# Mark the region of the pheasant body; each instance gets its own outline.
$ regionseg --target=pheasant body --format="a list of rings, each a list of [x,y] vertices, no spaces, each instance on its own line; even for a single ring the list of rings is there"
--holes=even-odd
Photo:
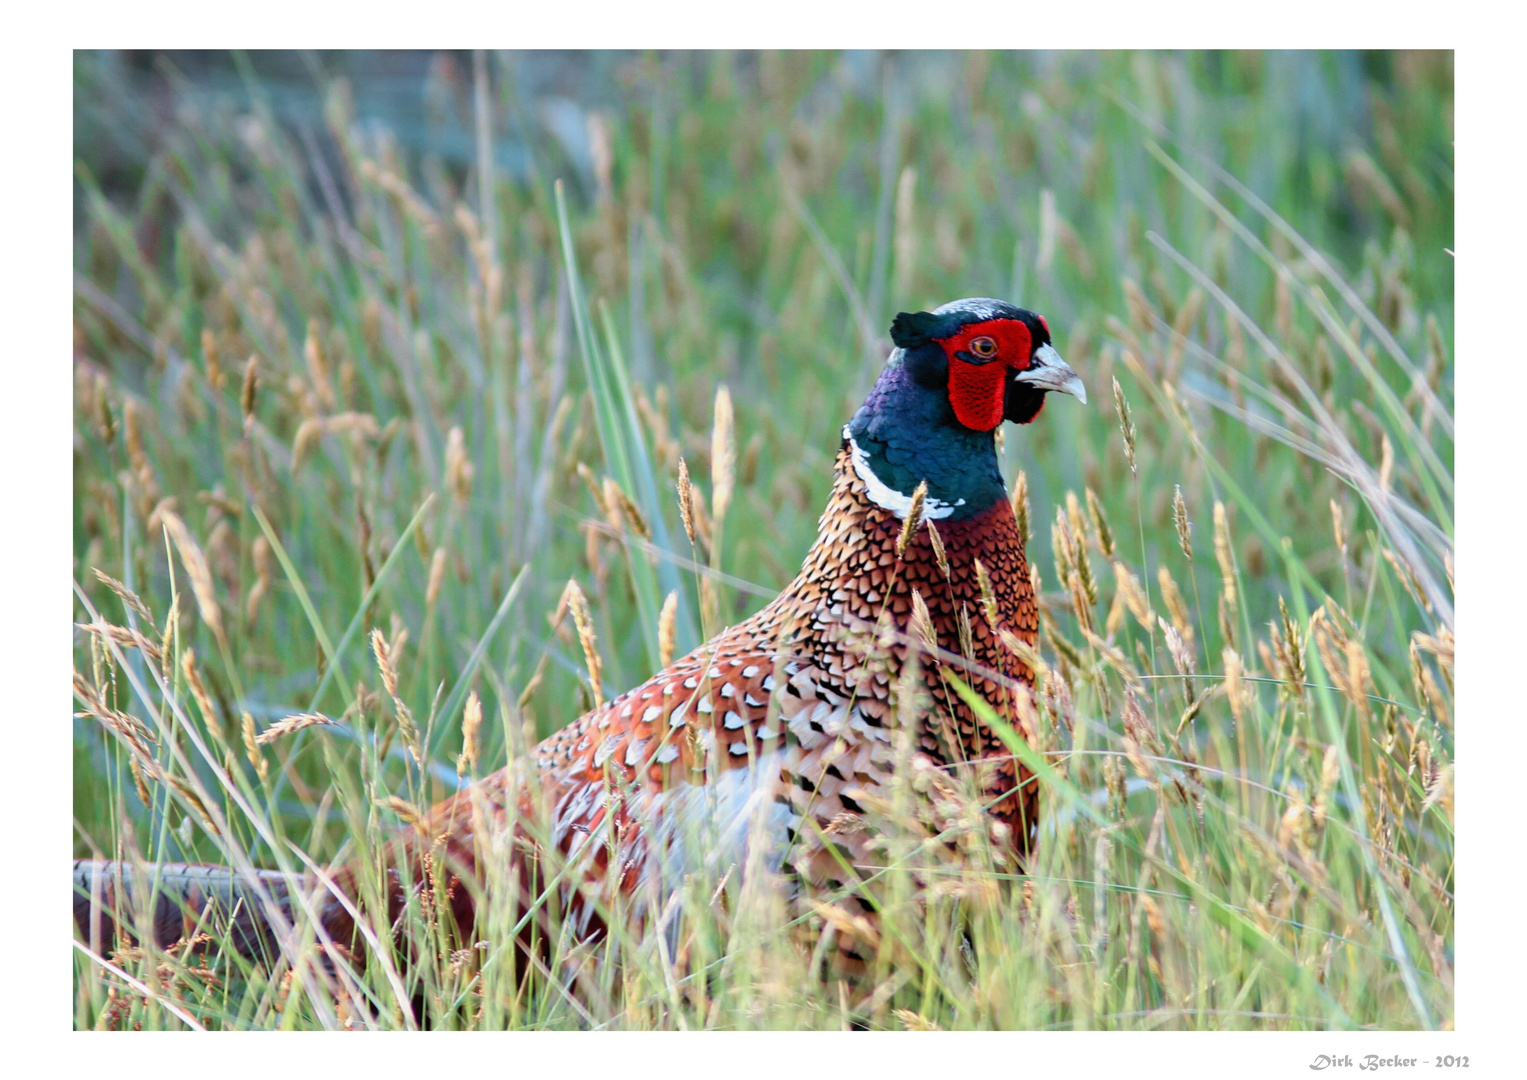
[[[1032,777],[953,689],[945,673],[961,678],[1025,739],[1035,736],[1016,700],[1033,677],[1002,639],[1005,634],[1033,648],[1039,626],[1023,543],[1001,476],[992,433],[1002,418],[1031,421],[1048,389],[1082,393],[1074,374],[1053,351],[1043,319],[997,301],[976,299],[897,319],[892,331],[898,347],[862,408],[844,428],[831,492],[814,542],[793,582],[764,609],[538,744],[530,755],[434,808],[398,841],[416,883],[443,859],[453,913],[464,928],[475,919],[470,889],[454,887],[465,877],[495,890],[477,863],[484,846],[514,834],[521,906],[545,892],[544,918],[560,916],[580,938],[604,932],[611,911],[637,923],[652,919],[696,869],[761,866],[780,872],[799,904],[832,893],[860,914],[869,906],[843,892],[883,861],[871,823],[893,803],[898,769],[973,781],[986,812],[988,840],[1015,862],[1028,853],[1035,838],[1039,799]],[[354,940],[349,905],[332,898],[323,919],[335,939]],[[847,932],[837,946],[851,960],[864,960],[863,943]],[[904,548],[898,551],[920,482],[927,488]],[[402,876],[395,873],[394,918],[406,899]],[[351,872],[336,875],[343,891],[354,893]]]

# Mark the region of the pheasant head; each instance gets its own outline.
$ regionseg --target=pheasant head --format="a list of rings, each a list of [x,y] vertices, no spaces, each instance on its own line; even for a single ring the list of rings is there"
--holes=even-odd
[[[1006,493],[995,454],[993,433],[1003,420],[1024,425],[1036,419],[1049,392],[1069,393],[1086,403],[1086,391],[1077,373],[1057,354],[1044,316],[992,298],[967,298],[948,303],[931,312],[900,313],[890,330],[895,349],[868,399],[844,430],[856,470],[876,503],[904,517],[918,482],[928,482],[927,516],[958,520],[980,512]]]

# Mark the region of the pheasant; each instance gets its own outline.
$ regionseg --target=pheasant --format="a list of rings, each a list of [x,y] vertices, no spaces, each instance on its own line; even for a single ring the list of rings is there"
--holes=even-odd
[[[898,314],[890,329],[895,349],[863,405],[843,428],[831,493],[798,577],[764,609],[543,741],[527,757],[437,805],[395,842],[389,916],[397,918],[412,883],[446,880],[446,901],[460,928],[473,929],[475,895],[517,887],[521,910],[559,919],[581,940],[605,933],[613,911],[639,924],[660,910],[689,873],[701,866],[745,868],[755,856],[789,882],[798,900],[851,886],[857,868],[873,863],[873,832],[865,821],[887,803],[898,762],[926,770],[972,768],[992,841],[1019,862],[1033,849],[1038,818],[1038,785],[939,672],[942,662],[964,661],[959,675],[1015,730],[1034,739],[1012,690],[1034,678],[1004,637],[1035,646],[1038,615],[1019,528],[999,467],[994,434],[1002,422],[1032,423],[1052,390],[1087,398],[1079,376],[1057,355],[1044,317],[995,299],[969,297],[926,312]],[[222,867],[162,866],[155,933],[168,945],[209,898],[229,908],[244,896],[234,942],[249,952],[267,930],[248,875]],[[130,900],[131,871],[118,864],[75,863],[75,919],[86,938],[111,928],[90,897]],[[335,942],[356,943],[357,867],[340,866],[320,906],[322,928]],[[867,959],[867,937],[847,929],[836,944],[846,963]],[[484,850],[512,830],[511,857],[485,865]],[[285,878],[260,871],[278,906],[286,905]],[[849,895],[849,914],[874,914]]]

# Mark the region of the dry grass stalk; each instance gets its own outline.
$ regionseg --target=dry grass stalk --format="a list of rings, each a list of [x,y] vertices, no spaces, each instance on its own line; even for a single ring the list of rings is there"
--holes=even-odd
[[[711,469],[712,489],[711,508],[713,521],[719,522],[724,519],[734,493],[736,456],[733,403],[727,386],[718,387],[715,399],[711,454]]]
[[[470,500],[475,469],[470,460],[465,445],[463,429],[458,425],[451,428],[448,437],[445,461],[445,483],[458,507],[465,507]]]
[[[604,496],[612,516],[618,515],[620,520],[612,523],[618,528],[626,528],[634,532],[644,540],[651,541],[651,530],[641,510],[625,491],[611,478],[606,477],[604,481]]]
[[[1421,808],[1423,812],[1435,806],[1442,810],[1451,824],[1454,818],[1454,765],[1446,764],[1438,769],[1432,782],[1427,789]]]
[[[680,456],[678,464],[677,490],[682,522],[692,547],[698,549],[695,521],[694,505],[695,497],[686,461]]]
[[[1194,696],[1192,676],[1194,672],[1194,656],[1190,645],[1176,627],[1163,620],[1158,620],[1159,625],[1163,631],[1168,649],[1178,673],[1183,677],[1189,699]]]
[[[433,610],[438,600],[447,565],[447,550],[444,544],[437,546],[431,558],[426,589],[426,610]]]
[[[898,560],[902,558],[910,541],[922,519],[922,514],[927,494],[927,484],[925,480],[919,483],[912,496],[911,505],[905,518],[895,548]]]
[[[332,377],[328,360],[321,343],[319,322],[315,317],[308,322],[307,333],[304,345],[304,355],[308,368],[311,383],[320,402],[326,412],[332,412],[336,406]]]
[[[1019,539],[1026,544],[1031,537],[1031,510],[1029,496],[1029,485],[1026,472],[1019,470],[1015,476],[1012,498],[1012,503]]]
[[[1118,594],[1122,596],[1129,611],[1143,630],[1150,634],[1156,626],[1157,617],[1148,602],[1142,586],[1137,578],[1121,560],[1114,560],[1113,566]]]
[[[1217,499],[1214,506],[1214,551],[1221,575],[1222,597],[1227,624],[1221,630],[1231,630],[1238,614],[1238,601],[1235,569],[1229,532],[1227,510]],[[1228,640],[1234,633],[1228,632],[1224,634]]]
[[[1259,645],[1264,662],[1270,671],[1280,679],[1288,696],[1297,697],[1303,694],[1306,679],[1304,662],[1305,638],[1287,610],[1286,604],[1280,595],[1279,604],[1281,628],[1279,623],[1269,623],[1272,646],[1270,652],[1265,646]]]
[[[592,496],[600,514],[608,520],[611,518],[611,510],[606,500],[605,489],[599,482],[595,473],[586,463],[579,461],[576,465],[576,472]]]
[[[167,678],[170,670],[171,643],[181,620],[181,594],[175,593],[161,631],[159,646],[159,654],[162,664],[162,670]]]
[[[1340,760],[1338,747],[1332,745],[1327,747],[1323,756],[1320,783],[1313,809],[1314,826],[1317,832],[1323,830],[1328,816],[1330,803],[1340,774]]]
[[[602,661],[599,653],[590,609],[587,598],[575,579],[569,579],[559,606],[560,611],[564,602],[567,610],[571,613],[585,658],[595,708],[603,704],[602,687]]]
[[[942,1031],[943,1029],[937,1022],[927,1018],[911,1010],[900,1008],[892,1010],[892,1014],[902,1025],[904,1030],[911,1031]]]
[[[141,410],[136,400],[129,396],[124,399],[124,414],[125,442],[129,460],[135,474],[141,476],[152,471],[143,443]]]
[[[1057,508],[1056,520],[1052,525],[1052,549],[1057,577],[1062,588],[1067,588],[1074,575],[1072,567],[1074,545],[1071,541],[1068,524],[1061,509]]]
[[[1190,647],[1194,640],[1194,630],[1183,595],[1168,568],[1163,564],[1158,567],[1158,583],[1174,627],[1184,642]]]
[[[1333,497],[1330,501],[1330,509],[1332,518],[1335,543],[1341,555],[1346,557],[1348,548],[1348,538],[1343,517],[1343,513],[1340,505]]]
[[[660,397],[659,405],[654,404],[640,383],[633,383],[631,390],[638,413],[652,434],[654,459],[670,468],[679,458],[679,447],[670,430],[666,418],[665,398]],[[660,396],[666,388],[659,386]]]
[[[951,571],[945,547],[935,522],[930,519],[927,523],[928,532],[936,563],[947,582],[951,578]]]
[[[164,654],[160,646],[149,640],[140,632],[134,629],[102,622],[85,624],[74,624],[80,629],[98,639],[109,640],[125,647],[139,649],[157,668],[162,665]]]
[[[1077,533],[1072,515],[1058,506],[1055,523],[1052,527],[1052,545],[1055,553],[1056,569],[1062,585],[1070,593],[1073,608],[1080,625],[1087,630],[1094,629],[1094,610],[1098,597],[1098,588],[1085,547],[1085,538]],[[1070,502],[1076,502],[1073,494]]]
[[[272,549],[266,537],[262,534],[256,537],[252,543],[251,554],[255,570],[256,579],[250,590],[246,604],[247,621],[252,624],[256,620],[262,600],[270,591],[272,584]]]
[[[194,649],[188,648],[182,656],[181,665],[183,673],[201,712],[208,730],[216,741],[226,749],[227,744],[219,715],[200,677],[197,669]]]
[[[973,631],[969,614],[968,606],[962,602],[960,608],[958,619],[958,630],[961,652],[967,661],[974,662]]]
[[[1099,499],[1090,486],[1085,489],[1085,494],[1088,513],[1101,554],[1110,560],[1116,553],[1116,547],[1114,538]]]
[[[277,721],[255,736],[254,740],[257,745],[266,745],[278,739],[309,727],[331,725],[336,722],[322,713],[301,713],[286,717]]]
[[[241,732],[247,758],[261,780],[266,779],[268,772],[268,765],[261,751],[256,731],[255,721],[251,713],[244,711],[241,718]]]
[[[318,416],[310,416],[303,419],[294,437],[292,453],[292,471],[297,472],[313,446],[318,442],[323,433],[323,422]]]
[[[1035,678],[1037,682],[1043,682],[1048,673],[1048,667],[1044,662],[1037,649],[1024,642],[1009,630],[1004,628],[998,632],[998,636],[1003,645],[1017,657],[1019,661]]]
[[[108,445],[114,443],[116,432],[115,420],[111,407],[109,395],[110,384],[104,375],[96,375],[94,382],[94,402],[96,419],[103,442]]]
[[[974,563],[984,616],[988,625],[995,633],[999,628],[999,618],[997,601],[989,574],[980,559],[975,558]]]
[[[911,589],[911,605],[912,609],[908,624],[908,635],[925,653],[934,664],[938,662],[937,656],[938,644],[936,630],[929,610],[924,599],[918,590]]]
[[[1116,587],[1113,598],[1104,622],[1104,635],[1111,639],[1117,634],[1124,624],[1125,617],[1129,609],[1124,592]]]
[[[1124,277],[1121,283],[1131,320],[1136,329],[1144,333],[1153,332],[1155,314],[1148,300],[1138,284],[1130,278]]]
[[[422,826],[426,820],[425,814],[418,806],[397,796],[389,796],[375,800],[375,805],[383,809],[389,810],[398,816],[405,824],[417,828]]]
[[[1147,759],[1151,756],[1159,756],[1161,748],[1160,740],[1141,707],[1138,696],[1133,687],[1126,685],[1121,717],[1125,731],[1122,740],[1126,755],[1137,774],[1154,785],[1157,781],[1155,764]]]
[[[658,629],[659,649],[659,661],[661,666],[666,668],[673,661],[676,649],[676,622],[678,601],[677,590],[669,592],[665,599],[660,612]]]
[[[398,677],[393,658],[394,652],[380,628],[373,628],[371,635],[372,647],[384,685],[394,704],[400,731],[411,754],[418,765],[423,766],[423,756],[417,729],[409,707],[400,699]]]
[[[214,390],[221,390],[225,382],[225,376],[220,363],[215,336],[210,327],[203,327],[200,337],[201,346],[206,369],[207,380]]]
[[[1243,679],[1244,670],[1240,656],[1234,649],[1227,646],[1222,651],[1222,660],[1224,675],[1224,690],[1234,718],[1240,730],[1245,721],[1253,700],[1249,685]]]
[[[219,640],[223,640],[223,627],[220,610],[216,601],[212,574],[205,556],[182,519],[172,511],[165,510],[160,517],[179,554],[191,581],[192,589],[201,617]]]
[[[138,594],[113,577],[98,568],[92,567],[92,572],[97,579],[122,600],[126,607],[151,625],[155,625],[155,621],[148,607]]]
[[[814,911],[829,925],[835,928],[839,934],[849,936],[863,943],[872,949],[878,948],[880,940],[878,931],[864,916],[851,914],[836,906],[812,898],[810,902]]]
[[[469,693],[464,707],[462,725],[463,749],[457,760],[457,774],[464,775],[477,767],[480,751],[480,730],[483,717],[482,705],[478,693],[474,690]]]
[[[1174,485],[1173,505],[1173,521],[1180,547],[1185,557],[1191,561],[1192,557],[1191,530],[1191,523],[1188,519],[1185,502],[1180,485]]]
[[[1137,476],[1136,453],[1136,430],[1129,405],[1118,380],[1114,377],[1113,382],[1114,402],[1125,449],[1126,459],[1132,474]]]
[[[128,744],[133,753],[147,760],[153,760],[149,745],[157,739],[141,720],[132,715],[113,708],[105,702],[98,687],[92,684],[76,671],[73,676],[73,691],[86,711],[75,715],[92,717]]]
[[[258,384],[258,357],[251,354],[245,366],[241,387],[240,404],[246,430],[254,424]]]
[[[137,755],[129,755],[129,767],[140,802],[145,806],[152,806],[152,800],[139,759]]]

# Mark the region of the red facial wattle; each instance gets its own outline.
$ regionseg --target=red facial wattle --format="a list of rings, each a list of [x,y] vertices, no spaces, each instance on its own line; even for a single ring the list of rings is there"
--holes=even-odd
[[[1003,420],[1006,381],[1010,371],[1028,368],[1033,340],[1029,328],[1022,322],[1010,318],[965,325],[955,336],[940,341],[949,361],[948,393],[959,423],[973,430],[985,431],[995,429]],[[975,357],[970,344],[981,337],[991,338],[997,347],[994,356],[984,363],[961,357]]]

